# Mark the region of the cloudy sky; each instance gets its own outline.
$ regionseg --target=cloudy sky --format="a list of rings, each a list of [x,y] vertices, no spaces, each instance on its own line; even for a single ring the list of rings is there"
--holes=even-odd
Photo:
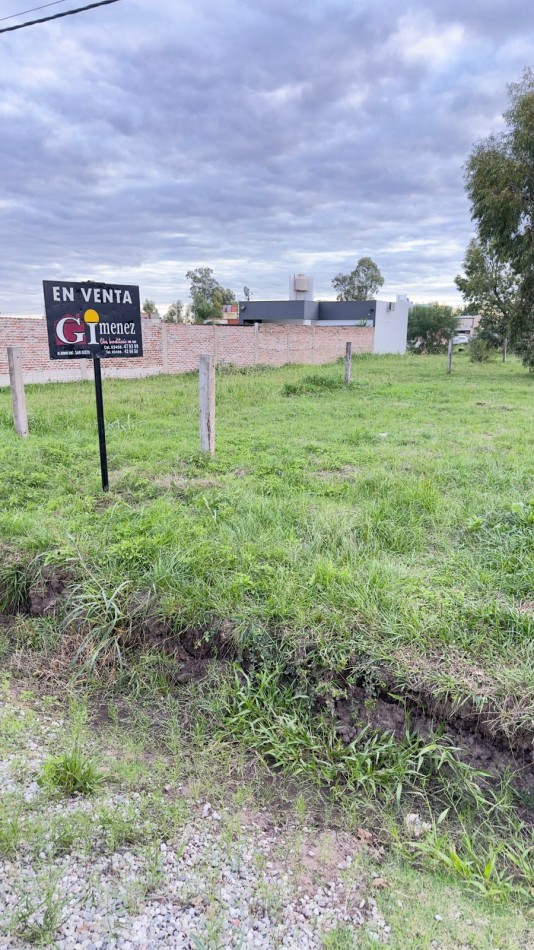
[[[316,298],[333,297],[331,279],[338,271],[349,272],[360,256],[371,255],[385,276],[382,298],[405,292],[416,301],[460,302],[453,284],[473,229],[461,171],[474,141],[501,127],[507,83],[518,79],[524,66],[534,65],[534,4],[529,0],[217,0],[121,0],[113,5],[0,36],[0,313],[42,314],[42,279],[88,279],[135,283],[164,310],[171,300],[189,295],[185,271],[202,264],[213,267],[216,277],[240,296],[246,283],[258,300],[287,298],[289,274],[302,271],[314,276]],[[1,21],[0,27],[83,5],[79,0],[66,0],[32,15]],[[0,0],[0,18],[43,4],[46,0]]]

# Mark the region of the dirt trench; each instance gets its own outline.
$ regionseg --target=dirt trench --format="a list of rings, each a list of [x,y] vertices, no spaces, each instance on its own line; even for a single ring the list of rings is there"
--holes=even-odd
[[[331,678],[342,697],[329,706],[335,717],[336,727],[340,738],[348,745],[366,725],[371,731],[391,733],[400,741],[408,730],[426,740],[440,732],[458,749],[458,758],[496,780],[508,772],[514,774],[514,784],[534,802],[534,733],[523,728],[508,736],[504,731],[497,710],[489,707],[482,712],[467,700],[460,707],[445,697],[436,697],[428,690],[411,690],[397,683],[390,670],[379,670],[380,687],[365,688],[363,680],[351,686],[351,670]],[[215,662],[224,664],[236,659],[230,621],[222,621],[205,630],[192,630],[176,635],[167,622],[151,617],[148,613],[135,631],[130,633],[131,648],[161,652],[176,663],[166,670],[169,680],[176,688],[204,677],[209,666]],[[53,616],[59,613],[72,578],[47,566],[42,573],[38,583],[31,587],[19,613],[33,617]],[[309,662],[306,679],[311,683],[325,671],[315,671]],[[0,617],[0,628],[8,629],[15,619],[13,614]],[[245,669],[249,666],[249,658],[243,656],[240,661]],[[132,604],[134,611],[140,604]],[[318,713],[322,704],[318,701]]]
[[[501,737],[487,735],[481,729],[480,714],[478,719],[459,710],[454,711],[453,704],[441,701],[428,704],[428,697],[407,692],[401,700],[387,692],[382,691],[372,697],[360,686],[349,688],[347,698],[336,701],[335,708],[337,729],[341,738],[348,744],[355,738],[364,726],[370,727],[371,731],[393,733],[400,742],[407,730],[426,741],[437,734],[443,734],[457,749],[457,757],[470,766],[487,774],[490,781],[496,781],[508,773],[514,775],[514,787],[532,798],[534,807],[534,736],[528,744],[524,735],[519,745],[515,747]]]

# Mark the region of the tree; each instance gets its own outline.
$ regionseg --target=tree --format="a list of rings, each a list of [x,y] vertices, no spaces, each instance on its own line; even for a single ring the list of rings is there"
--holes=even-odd
[[[175,302],[171,303],[162,320],[167,323],[181,323],[185,322],[185,317],[184,306],[181,300],[177,299]]]
[[[534,274],[534,71],[526,68],[520,81],[509,86],[510,107],[504,114],[505,128],[502,133],[492,135],[475,145],[466,166],[466,190],[471,202],[472,215],[476,223],[481,244],[492,246],[500,261],[508,264],[516,277],[518,290],[517,303],[510,324],[510,335],[513,342],[525,334],[532,333],[533,326]]]
[[[337,301],[369,300],[375,297],[378,290],[385,282],[378,265],[369,257],[361,257],[353,271],[346,275],[339,273],[332,279],[332,284],[337,293]]]
[[[146,297],[142,307],[143,312],[148,313],[152,315],[159,315],[158,309],[154,301]]]
[[[459,275],[454,280],[470,310],[481,315],[479,335],[495,345],[502,344],[510,337],[511,328],[518,317],[518,310],[521,304],[519,280],[508,262],[502,260],[493,242],[473,239],[468,246],[463,263],[465,276]]]
[[[190,293],[192,300],[191,309],[196,322],[202,323],[210,319],[217,319],[221,317],[223,305],[235,303],[236,299],[234,294],[229,288],[225,288],[214,278],[212,268],[206,267],[200,267],[196,269],[188,271],[185,276],[190,282]]]
[[[408,346],[414,351],[420,353],[439,353],[444,347],[450,338],[454,336],[458,329],[459,318],[454,312],[452,307],[435,302],[427,304],[416,304],[410,308],[408,320]]]

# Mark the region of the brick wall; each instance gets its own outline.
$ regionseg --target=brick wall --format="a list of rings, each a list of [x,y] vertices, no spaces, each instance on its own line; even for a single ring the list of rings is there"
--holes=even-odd
[[[150,319],[143,321],[143,358],[102,360],[103,376],[108,377],[138,377],[162,373],[177,374],[197,369],[200,354],[212,354],[218,363],[224,362],[242,366],[260,364],[280,366],[286,363],[317,364],[331,362],[344,354],[346,341],[352,342],[353,353],[373,351],[374,328],[258,325],[254,327],[173,325]],[[14,344],[22,348],[25,382],[68,381],[90,378],[92,374],[91,360],[49,361],[46,322],[43,318],[0,318],[0,385],[9,385],[7,347]]]

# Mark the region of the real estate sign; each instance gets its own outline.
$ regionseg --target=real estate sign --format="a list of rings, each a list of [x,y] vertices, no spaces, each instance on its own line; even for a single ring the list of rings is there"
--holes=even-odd
[[[89,282],[80,283],[43,280],[50,359],[115,358],[127,358],[143,356],[139,288],[135,286]]]

